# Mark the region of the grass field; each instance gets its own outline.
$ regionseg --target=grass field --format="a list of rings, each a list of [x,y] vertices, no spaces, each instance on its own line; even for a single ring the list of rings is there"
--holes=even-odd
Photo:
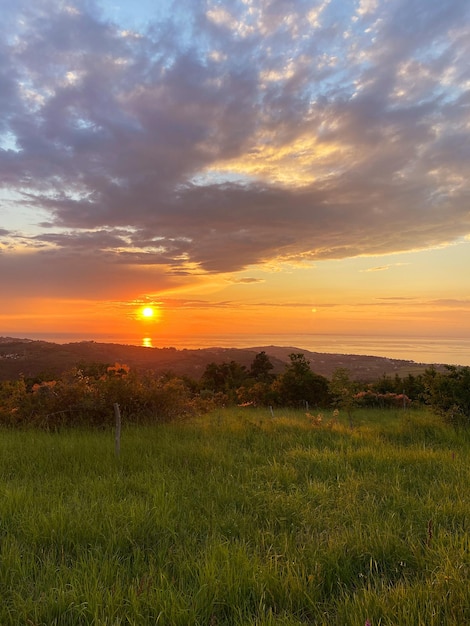
[[[383,625],[461,626],[470,622],[470,453],[470,434],[453,430],[425,412],[383,411],[357,411],[352,431],[340,415],[336,424],[326,412],[322,423],[313,425],[305,414],[278,410],[273,418],[266,410],[226,409],[189,422],[123,429],[120,457],[116,459],[112,432],[70,431],[59,433],[0,430],[0,625],[151,625],[291,625],[310,624],[346,626]]]

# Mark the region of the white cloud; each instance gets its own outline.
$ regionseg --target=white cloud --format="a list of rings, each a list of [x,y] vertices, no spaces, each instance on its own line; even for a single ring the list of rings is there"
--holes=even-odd
[[[379,4],[379,0],[360,0],[359,5],[357,10],[357,14],[362,16],[367,14],[374,13],[378,8]]]

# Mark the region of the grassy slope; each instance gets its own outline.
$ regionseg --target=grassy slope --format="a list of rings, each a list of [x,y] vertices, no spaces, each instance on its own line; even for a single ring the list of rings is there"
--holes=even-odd
[[[449,625],[470,623],[469,494],[469,438],[444,427],[424,413],[357,412],[354,431],[343,424],[312,426],[305,414],[278,412],[274,419],[261,410],[220,411],[192,422],[123,431],[121,458],[115,459],[112,433],[70,432],[58,434],[1,431],[0,442],[0,623],[4,626],[22,624],[166,624],[170,625],[287,624],[363,625],[367,619],[375,625]]]

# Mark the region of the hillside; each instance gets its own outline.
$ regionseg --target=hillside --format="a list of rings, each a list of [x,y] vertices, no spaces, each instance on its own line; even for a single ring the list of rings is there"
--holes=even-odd
[[[201,349],[150,348],[138,346],[92,342],[94,341],[63,344],[7,337],[0,337],[0,380],[12,380],[20,376],[31,377],[48,374],[51,378],[81,363],[124,363],[137,370],[151,370],[158,374],[171,371],[178,375],[183,375],[199,379],[208,363],[213,362],[220,363],[234,360],[249,367],[257,353],[264,351],[269,355],[276,373],[282,372],[292,352],[303,353],[309,361],[313,371],[329,378],[337,367],[348,368],[353,379],[365,381],[373,381],[384,375],[393,375],[397,373],[401,376],[423,372],[428,365],[406,360],[391,359],[383,357],[310,352],[299,347],[259,346],[243,349],[218,347]]]

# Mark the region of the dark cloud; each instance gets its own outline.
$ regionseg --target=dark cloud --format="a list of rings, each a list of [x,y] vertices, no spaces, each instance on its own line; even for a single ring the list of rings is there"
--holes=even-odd
[[[9,298],[48,298],[52,297],[78,299],[85,297],[94,300],[115,299],[129,299],[129,293],[144,293],[150,290],[156,293],[175,286],[179,283],[162,268],[149,268],[136,265],[117,265],[113,257],[91,247],[80,251],[65,248],[50,250],[24,251],[20,254],[0,254],[0,281],[2,294],[7,294]]]
[[[470,103],[470,5],[460,0],[408,0],[357,3],[356,10],[344,3],[255,1],[250,5],[236,1],[228,8],[216,3],[175,2],[172,16],[147,25],[146,31],[132,32],[111,21],[92,0],[72,0],[67,4],[47,0],[0,2],[5,12],[0,43],[0,180],[5,190],[23,194],[24,204],[50,214],[30,246],[46,245],[31,270],[35,277],[50,261],[59,286],[68,271],[80,285],[79,267],[103,266],[93,274],[104,281],[118,266],[130,276],[144,266],[182,276],[200,272],[228,272],[278,259],[309,260],[395,252],[451,242],[470,232],[470,130],[467,122]],[[8,260],[2,254],[0,273],[22,274],[29,262],[21,255]]]

